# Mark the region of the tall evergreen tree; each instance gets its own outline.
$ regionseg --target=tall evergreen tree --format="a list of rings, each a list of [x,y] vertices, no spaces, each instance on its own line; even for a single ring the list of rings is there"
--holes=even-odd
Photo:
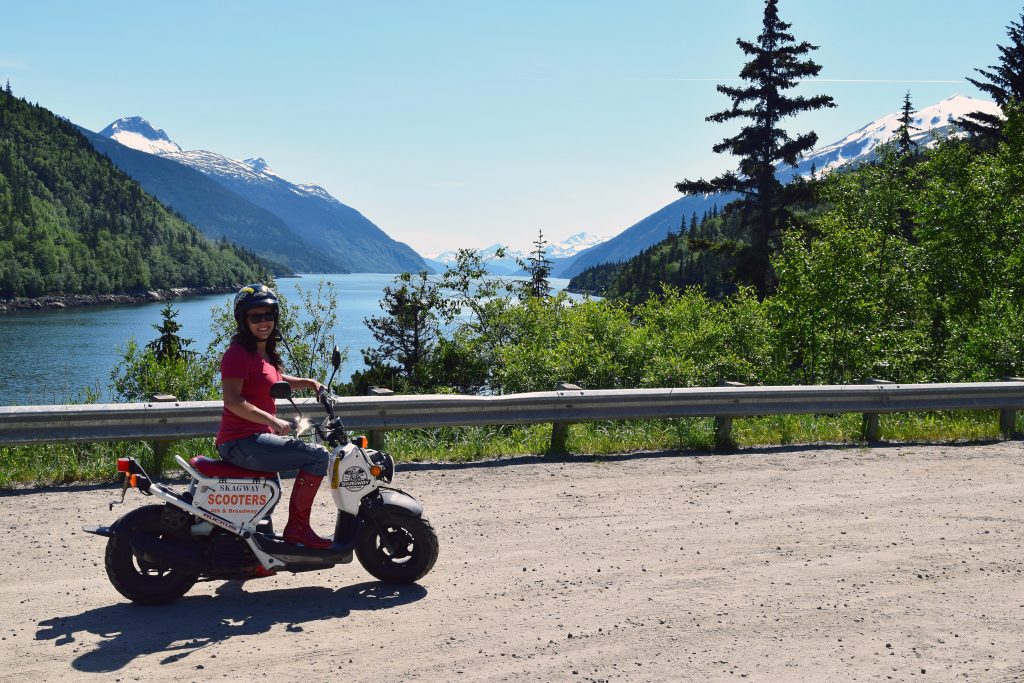
[[[147,344],[147,348],[151,349],[158,361],[175,360],[195,354],[187,348],[194,340],[181,337],[179,333],[182,329],[181,324],[176,320],[179,311],[173,307],[171,303],[166,303],[161,310],[161,323],[152,326],[161,334],[158,338]]]
[[[909,91],[906,91],[900,117],[898,120],[900,124],[896,132],[896,145],[899,156],[903,159],[906,159],[913,155],[916,150],[917,144],[911,139],[911,131],[921,130],[911,125],[913,119],[912,116],[913,111]]]
[[[737,45],[752,59],[741,69],[740,78],[747,83],[740,87],[717,85],[717,90],[731,98],[733,107],[706,117],[709,122],[724,123],[738,118],[750,121],[737,135],[724,139],[712,148],[717,153],[727,152],[739,158],[738,169],[709,180],[684,180],[675,186],[683,194],[734,192],[742,194],[751,205],[750,246],[742,256],[737,275],[753,284],[762,298],[770,289],[773,281],[769,256],[786,216],[784,188],[775,176],[775,164],[784,162],[794,167],[804,152],[813,148],[818,136],[812,131],[793,138],[779,126],[783,119],[808,111],[836,106],[829,95],[793,96],[786,94],[803,79],[815,77],[822,67],[805,56],[818,47],[806,42],[797,43],[789,30],[791,24],[779,20],[777,0],[765,0],[763,28],[755,43],[737,38]]]
[[[400,377],[406,381],[411,388],[421,387],[421,374],[426,360],[436,347],[440,334],[437,312],[445,300],[438,286],[430,281],[425,271],[416,275],[404,273],[395,278],[395,287],[385,287],[379,305],[385,315],[363,319],[377,343],[377,347],[362,350],[365,363],[375,375]]]
[[[1024,102],[1024,12],[1019,20],[1006,27],[1011,42],[1009,46],[997,45],[1000,52],[999,64],[990,66],[988,70],[976,68],[975,71],[983,78],[977,79],[967,77],[967,80],[980,90],[988,94],[1004,112],[1011,101]],[[960,126],[983,144],[992,144],[1001,137],[1002,117],[985,112],[977,111],[966,115],[957,121]]]
[[[526,270],[530,277],[527,287],[527,295],[534,297],[546,297],[550,295],[550,287],[549,278],[553,265],[546,255],[546,240],[544,240],[542,230],[539,230],[537,238],[533,244],[534,248],[525,261],[520,261],[520,266]]]

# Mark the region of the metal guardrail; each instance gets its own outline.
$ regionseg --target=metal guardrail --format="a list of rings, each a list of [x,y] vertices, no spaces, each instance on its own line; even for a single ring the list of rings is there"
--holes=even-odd
[[[1024,409],[1024,381],[997,382],[946,384],[893,384],[686,388],[611,390],[585,390],[563,385],[560,390],[499,396],[417,395],[346,397],[339,399],[336,410],[351,430],[380,431],[428,427],[544,423],[564,424],[587,421],[687,417],[716,417],[727,425],[732,417],[789,414],[863,413],[866,417],[883,413],[967,409],[999,409],[1002,431],[1011,431],[1016,410]],[[220,401],[192,402],[153,402],[147,403],[0,407],[0,445],[130,440],[167,441],[215,436],[223,407]],[[321,409],[309,398],[299,404],[307,416],[318,415]],[[287,418],[295,414],[288,402],[278,402],[279,416]],[[728,430],[719,429],[719,439],[728,439]]]

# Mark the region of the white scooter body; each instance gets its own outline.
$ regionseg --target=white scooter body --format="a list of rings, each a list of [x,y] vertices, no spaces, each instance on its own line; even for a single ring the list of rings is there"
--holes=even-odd
[[[363,449],[352,443],[334,448],[329,461],[328,470],[330,474],[330,488],[336,507],[340,510],[354,516],[358,513],[361,500],[370,492],[380,487],[380,481],[370,473],[372,465],[368,458],[371,451]]]

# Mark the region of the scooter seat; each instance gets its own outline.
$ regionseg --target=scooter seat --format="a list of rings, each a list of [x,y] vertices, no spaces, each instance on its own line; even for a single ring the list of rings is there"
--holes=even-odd
[[[257,478],[272,479],[277,478],[278,474],[273,472],[251,470],[232,465],[226,462],[201,456],[190,459],[189,464],[205,477],[218,478],[252,479]]]

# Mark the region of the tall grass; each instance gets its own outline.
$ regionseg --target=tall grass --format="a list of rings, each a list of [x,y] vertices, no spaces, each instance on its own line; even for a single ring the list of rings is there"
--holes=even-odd
[[[397,431],[386,433],[386,448],[402,461],[437,460],[457,462],[519,454],[544,454],[549,448],[551,429],[549,424],[519,426],[473,427]],[[604,455],[647,450],[712,451],[715,443],[715,427],[713,418],[678,418],[658,420],[608,421],[574,424],[569,431],[566,450],[575,454]],[[736,447],[823,443],[836,444],[862,444],[862,416],[858,414],[835,415],[786,415],[734,419],[732,435]],[[947,411],[934,413],[893,414],[880,416],[880,431],[884,442],[943,442],[1000,439],[997,411]],[[1024,419],[1019,417],[1016,430],[1022,431]]]
[[[101,442],[88,444],[53,444],[7,447],[0,447],[0,489],[8,489],[21,485],[43,485],[66,484],[78,482],[112,482],[117,480],[116,462],[119,457],[134,457],[151,473],[155,471],[154,452],[151,444],[144,442]],[[188,459],[197,455],[213,456],[215,452],[212,439],[192,439],[169,444],[168,455],[164,458],[165,473],[172,474],[178,470],[172,458],[176,454]]]

